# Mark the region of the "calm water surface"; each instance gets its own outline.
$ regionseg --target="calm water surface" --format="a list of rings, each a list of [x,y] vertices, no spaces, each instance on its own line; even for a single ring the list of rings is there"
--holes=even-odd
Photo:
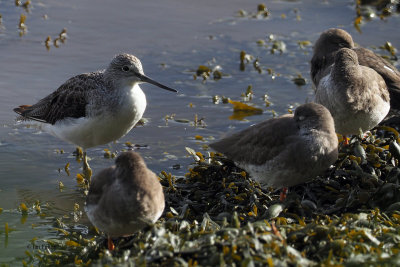
[[[274,112],[284,114],[290,108],[311,100],[314,94],[308,77],[312,46],[300,47],[296,42],[307,40],[314,42],[322,31],[331,27],[340,27],[349,31],[357,43],[370,47],[378,47],[389,41],[396,47],[400,47],[399,16],[393,16],[385,20],[375,19],[361,26],[362,33],[357,32],[353,25],[355,14],[353,1],[267,1],[271,14],[268,19],[240,18],[236,12],[241,9],[254,13],[260,1],[251,0],[197,1],[160,0],[148,1],[108,1],[102,0],[34,1],[29,13],[14,5],[14,1],[0,1],[0,10],[3,20],[0,36],[0,207],[4,209],[0,216],[0,263],[20,264],[26,250],[33,251],[29,241],[34,237],[47,238],[55,236],[51,223],[53,218],[71,213],[76,202],[83,211],[83,197],[76,187],[76,176],[81,166],[72,154],[75,147],[37,130],[15,124],[15,115],[11,109],[21,104],[32,104],[51,92],[73,75],[105,68],[116,53],[125,52],[137,55],[141,60],[146,74],[156,80],[179,90],[178,96],[147,84],[141,85],[149,101],[144,117],[149,121],[143,126],[137,127],[116,143],[93,148],[88,151],[94,173],[113,164],[113,160],[104,158],[104,148],[119,152],[127,141],[149,147],[139,151],[144,157],[150,169],[157,173],[163,170],[179,176],[184,175],[192,161],[185,150],[186,145],[202,152],[202,145],[214,139],[272,117]],[[234,100],[242,100],[241,95],[250,84],[253,88],[254,96],[250,104],[263,109],[262,115],[248,117],[241,121],[228,119],[232,114],[232,105],[214,104],[211,98],[215,95],[223,95]],[[218,81],[192,78],[198,65],[221,66],[221,71],[229,75]],[[241,49],[258,58],[263,72],[259,73],[248,63],[244,72],[239,69],[239,57]],[[267,41],[270,35],[286,44],[286,52],[271,54],[270,49],[257,45],[258,39]],[[46,37],[56,38],[62,28],[67,28],[68,40],[58,48],[52,46],[48,52],[43,44]],[[24,217],[17,209],[22,202],[30,207],[38,199],[47,217],[41,218],[33,212]],[[166,123],[165,116],[175,114],[175,118],[193,121],[196,114],[205,121],[207,127],[194,127],[192,123],[184,123],[171,120]],[[20,38],[17,26],[21,12],[26,14],[27,33]],[[298,87],[291,80],[299,74],[307,79],[306,85]],[[6,237],[4,229],[6,223],[14,230]],[[78,228],[89,224],[84,217],[77,224]],[[272,105],[266,107],[263,97],[266,93]],[[61,170],[70,162],[70,176]],[[266,71],[268,67],[278,74],[275,79]],[[195,141],[196,134],[203,136],[206,141]],[[58,187],[60,181],[66,186],[61,192]],[[171,167],[178,164],[182,167],[176,170]],[[65,153],[57,153],[61,148]]]

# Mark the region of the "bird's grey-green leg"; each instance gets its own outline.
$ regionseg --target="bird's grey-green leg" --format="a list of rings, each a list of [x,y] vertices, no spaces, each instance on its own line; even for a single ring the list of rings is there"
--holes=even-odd
[[[83,153],[83,173],[86,179],[90,182],[90,179],[92,175],[92,171],[87,161],[87,156],[86,149]]]

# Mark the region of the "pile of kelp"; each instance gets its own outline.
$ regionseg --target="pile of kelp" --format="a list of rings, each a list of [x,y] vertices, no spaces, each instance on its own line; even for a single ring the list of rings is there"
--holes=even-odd
[[[96,264],[154,266],[308,266],[312,265],[337,266],[373,265],[388,266],[400,265],[400,161],[399,133],[393,128],[382,126],[363,136],[352,137],[348,146],[341,145],[339,159],[326,173],[311,182],[290,188],[286,200],[279,201],[279,192],[261,188],[259,184],[250,179],[245,172],[220,155],[211,152],[201,153],[187,148],[188,153],[194,157],[194,163],[186,177],[177,178],[165,172],[160,173],[160,180],[165,189],[166,207],[163,216],[156,224],[129,238],[122,238],[116,241],[117,247],[113,252],[106,250],[105,236],[91,230],[88,234],[73,224],[66,223],[60,218],[54,221],[54,230],[58,232],[59,238],[50,240],[34,240],[49,244],[47,249],[37,250],[25,260],[24,264],[34,263],[44,266],[71,264],[82,265]]]

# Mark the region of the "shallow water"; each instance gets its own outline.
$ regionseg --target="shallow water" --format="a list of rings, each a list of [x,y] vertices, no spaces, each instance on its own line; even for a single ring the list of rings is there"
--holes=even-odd
[[[145,84],[141,85],[147,97],[148,105],[144,117],[149,121],[143,126],[137,127],[116,143],[89,149],[90,164],[94,172],[113,164],[113,160],[103,157],[105,147],[113,152],[126,148],[125,141],[149,146],[139,150],[150,168],[157,173],[164,170],[175,175],[184,175],[192,161],[183,147],[188,146],[200,150],[206,142],[272,117],[274,112],[284,114],[287,110],[314,98],[309,76],[309,61],[311,57],[312,46],[300,47],[296,42],[307,40],[314,42],[322,31],[331,27],[341,27],[350,32],[357,43],[369,47],[378,47],[389,41],[396,47],[400,47],[399,16],[392,16],[384,20],[374,19],[362,25],[360,34],[353,26],[355,14],[353,1],[270,1],[267,5],[271,13],[270,17],[263,19],[246,18],[236,16],[239,9],[255,12],[260,1],[213,1],[209,0],[190,3],[175,0],[135,1],[52,1],[33,1],[29,13],[14,5],[14,1],[0,1],[0,13],[4,19],[0,31],[0,205],[3,211],[0,215],[0,263],[21,263],[21,258],[25,257],[25,250],[33,251],[29,241],[34,237],[44,238],[54,236],[50,218],[71,213],[76,202],[83,208],[83,196],[76,188],[76,176],[81,166],[72,154],[75,147],[40,131],[15,124],[13,108],[21,104],[32,104],[54,90],[71,76],[84,72],[105,68],[115,54],[122,52],[135,54],[141,59],[145,73],[153,79],[180,90],[178,95]],[[234,100],[240,100],[248,85],[252,85],[254,94],[251,104],[264,110],[262,115],[247,117],[244,121],[230,120],[233,108],[228,104],[213,104],[212,95],[223,95]],[[219,65],[228,76],[216,81],[211,79],[203,82],[201,78],[194,80],[193,75],[198,65]],[[33,213],[23,217],[17,209],[21,202],[31,206],[37,199],[43,204],[47,218],[41,218]],[[270,48],[260,47],[256,42],[261,39],[267,42],[271,33],[278,40],[285,42],[287,50],[283,53],[270,54]],[[244,71],[239,70],[239,57],[241,49],[258,59],[264,71],[260,74],[249,63]],[[63,28],[67,28],[68,39],[57,48],[52,45],[47,52],[44,42],[47,36],[55,39]],[[165,121],[165,116],[175,114],[175,118],[193,121],[196,114],[205,121],[207,127],[194,127],[192,123]],[[18,21],[21,13],[26,14],[27,33],[21,38],[18,33]],[[304,86],[296,86],[291,79],[299,74],[306,78],[307,82]],[[3,226],[7,223],[14,230],[6,237]],[[263,97],[266,93],[272,105],[266,108]],[[270,68],[280,75],[273,79],[266,68]],[[70,162],[70,177],[62,169]],[[204,136],[205,141],[194,140],[196,135]],[[60,191],[58,185],[60,181],[66,186]],[[182,167],[177,170],[172,168],[176,163]],[[87,223],[84,217],[79,223]],[[55,152],[62,149],[65,153]]]

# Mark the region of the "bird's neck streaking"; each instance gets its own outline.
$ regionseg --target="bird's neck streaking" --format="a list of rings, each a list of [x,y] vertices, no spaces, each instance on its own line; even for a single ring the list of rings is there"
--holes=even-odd
[[[106,83],[109,85],[110,89],[116,90],[120,90],[123,88],[133,88],[138,86],[141,82],[135,80],[131,80],[126,78],[124,79],[106,79]]]
[[[108,68],[103,71],[104,82],[112,88],[114,89],[130,87],[133,89],[134,85],[138,85],[143,82],[138,78],[133,75],[129,76],[124,76],[118,71]]]

